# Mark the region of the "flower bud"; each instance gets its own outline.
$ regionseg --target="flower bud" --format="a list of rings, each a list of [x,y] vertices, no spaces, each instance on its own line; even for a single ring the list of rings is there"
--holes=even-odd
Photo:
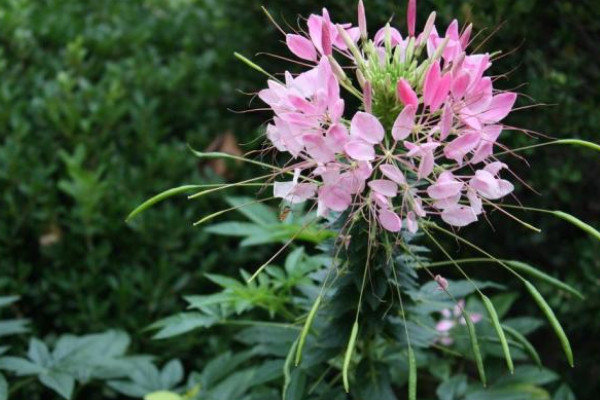
[[[354,42],[347,32],[340,24],[336,25],[338,33],[342,38],[348,48],[352,53],[356,62],[360,67],[364,61],[362,55]]]
[[[407,23],[409,36],[414,37],[415,33],[416,15],[416,0],[408,0],[407,17]]]
[[[370,82],[366,81],[363,88],[363,98],[365,109],[366,112],[370,114],[372,113],[372,86]]]
[[[337,77],[340,82],[349,80],[342,68],[332,55],[329,55],[328,58],[332,71],[336,77]]]
[[[365,88],[364,87],[366,83],[366,80],[364,76],[364,75],[360,69],[357,69],[356,73],[357,79],[358,82],[361,88]]]
[[[366,40],[368,36],[367,27],[365,8],[362,0],[359,0],[358,7],[358,23],[362,40]]]
[[[332,50],[331,25],[329,15],[326,9],[323,9],[323,19],[321,29],[322,29],[321,44],[323,51],[323,55],[328,56],[332,56]]]

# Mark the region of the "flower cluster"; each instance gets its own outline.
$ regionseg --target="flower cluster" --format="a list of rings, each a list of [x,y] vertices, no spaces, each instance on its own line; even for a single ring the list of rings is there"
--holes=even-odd
[[[453,329],[454,328],[459,325],[467,325],[463,315],[463,311],[465,307],[465,301],[461,298],[452,309],[444,309],[440,312],[442,317],[436,325],[435,329],[439,334],[438,342],[444,345],[449,346],[453,344],[454,340],[450,334]],[[478,323],[482,320],[483,316],[481,313],[469,313],[469,318],[474,324]]]
[[[319,217],[347,211],[377,221],[386,231],[399,232],[403,227],[415,233],[422,218],[436,215],[451,226],[462,227],[476,221],[486,206],[513,192],[513,184],[499,176],[507,166],[494,158],[494,146],[503,129],[501,122],[511,110],[517,97],[515,93],[494,91],[492,77],[484,75],[491,65],[490,54],[467,54],[471,32],[470,25],[460,32],[457,20],[451,23],[442,37],[434,26],[435,12],[431,15],[421,33],[415,34],[415,0],[410,0],[408,10],[408,34],[406,38],[389,24],[377,31],[372,40],[368,38],[364,6],[360,0],[358,10],[358,26],[332,23],[326,8],[321,15],[310,15],[307,34],[288,34],[285,39],[289,50],[305,64],[315,65],[310,69],[295,76],[287,71],[282,82],[272,78],[258,96],[273,109],[275,116],[267,128],[267,138],[278,151],[288,153],[294,158],[286,170],[294,175],[292,181],[274,183],[274,195],[290,203],[317,201]],[[361,108],[350,113],[342,96],[343,90],[360,100]],[[348,77],[355,75],[357,85]]]

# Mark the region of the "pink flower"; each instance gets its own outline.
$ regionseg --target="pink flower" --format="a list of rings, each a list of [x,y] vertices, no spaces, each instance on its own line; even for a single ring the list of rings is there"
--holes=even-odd
[[[463,311],[466,303],[461,298],[452,309],[445,309],[440,312],[442,317],[437,323],[435,328],[440,335],[437,341],[444,345],[449,346],[453,344],[454,340],[450,335],[451,331],[457,326],[466,324],[465,320],[463,316]],[[481,321],[483,317],[480,313],[469,313],[470,320],[475,324]],[[437,282],[437,275],[436,280]]]
[[[358,0],[358,27],[332,22],[327,9],[308,18],[306,34],[291,33],[285,36],[288,48],[297,58],[316,64],[298,75],[285,72],[281,81],[272,78],[259,96],[275,114],[266,129],[266,138],[278,152],[287,152],[292,157],[286,167],[297,171],[292,181],[274,183],[274,195],[289,202],[316,201],[318,215],[334,217],[338,213],[351,218],[365,218],[376,221],[381,229],[395,233],[406,230],[415,234],[424,219],[437,218],[454,227],[464,227],[478,220],[489,204],[512,193],[514,185],[499,175],[506,165],[495,160],[494,151],[504,128],[502,123],[514,106],[517,94],[495,90],[492,78],[486,74],[491,65],[490,54],[468,54],[467,49],[472,31],[471,24],[461,31],[458,21],[452,21],[441,37],[435,26],[435,13],[431,14],[422,32],[416,32],[416,0],[408,0],[407,21],[408,31],[405,35],[389,24],[378,30],[372,39],[368,38],[364,1]],[[346,90],[363,103],[355,110],[347,109],[342,90]],[[352,88],[351,76],[357,76],[360,87]]]

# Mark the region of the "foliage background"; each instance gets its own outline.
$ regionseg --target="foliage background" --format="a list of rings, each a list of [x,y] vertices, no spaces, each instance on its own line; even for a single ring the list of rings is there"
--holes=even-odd
[[[268,116],[255,113],[240,115],[230,110],[246,110],[259,104],[246,95],[261,88],[265,79],[233,58],[234,50],[246,54],[273,72],[282,70],[290,65],[257,52],[287,54],[277,31],[268,22],[257,3],[240,0],[147,0],[137,1],[1,0],[0,13],[0,294],[20,294],[22,299],[12,312],[31,318],[35,335],[48,338],[60,332],[87,333],[115,327],[131,332],[135,349],[159,354],[162,361],[179,356],[191,367],[202,365],[204,357],[216,354],[228,344],[217,331],[213,337],[188,335],[175,341],[153,342],[143,328],[158,318],[181,310],[180,295],[214,290],[202,275],[207,272],[234,273],[241,267],[251,270],[271,253],[269,248],[238,249],[238,242],[191,228],[191,221],[226,205],[217,195],[198,202],[172,201],[162,204],[129,225],[122,222],[127,213],[144,199],[157,192],[180,184],[239,178],[250,173],[230,164],[226,169],[196,162],[185,147],[231,146],[226,132],[232,133],[245,151],[259,147],[260,125]],[[504,49],[508,55],[494,66],[494,72],[513,71],[500,85],[523,92],[519,105],[548,104],[514,113],[507,122],[555,137],[575,137],[600,142],[600,102],[600,9],[595,1],[496,0],[485,2],[471,0],[419,1],[419,19],[422,24],[430,10],[436,9],[440,20],[472,21],[476,28],[487,27],[481,38],[499,28],[483,45],[486,50]],[[484,224],[464,230],[498,256],[525,260],[581,289],[588,297],[585,303],[546,292],[573,342],[578,367],[571,371],[563,361],[550,329],[533,338],[547,366],[559,371],[584,400],[598,391],[600,336],[600,275],[599,246],[585,235],[556,220],[540,215],[528,216],[544,233],[535,235],[503,219],[491,217],[495,230]],[[519,188],[519,197],[524,204],[568,211],[599,227],[598,178],[600,163],[596,154],[558,146],[527,153],[530,167],[515,160],[511,166],[540,193]],[[344,1],[264,1],[275,18],[296,27],[297,16],[327,6],[336,20],[355,20],[355,10]],[[403,27],[404,2],[369,0],[369,25],[380,24],[393,14]],[[519,147],[533,141],[520,133],[505,133],[505,143]],[[478,279],[507,279],[493,270],[472,271]],[[536,314],[535,305],[523,301],[520,312]]]

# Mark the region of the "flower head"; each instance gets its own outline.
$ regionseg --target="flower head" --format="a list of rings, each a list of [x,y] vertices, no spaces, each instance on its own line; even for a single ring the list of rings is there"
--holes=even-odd
[[[358,28],[349,23],[334,23],[325,8],[321,14],[308,17],[307,35],[288,34],[286,40],[289,50],[300,59],[314,63],[313,67],[295,77],[286,72],[284,82],[270,80],[267,88],[259,93],[260,98],[271,107],[275,115],[267,130],[267,138],[278,151],[290,153],[294,179],[290,182],[276,182],[274,195],[292,203],[315,200],[320,216],[347,212],[352,216],[361,216],[377,221],[382,228],[390,232],[417,231],[420,222],[427,218],[440,218],[449,225],[461,227],[476,221],[485,211],[484,206],[511,193],[515,187],[501,176],[508,167],[494,158],[494,147],[503,129],[501,122],[511,110],[516,100],[516,93],[494,91],[492,77],[485,75],[491,65],[490,54],[471,54],[467,51],[472,27],[467,27],[461,34],[457,20],[453,21],[441,37],[434,23],[435,13],[431,15],[422,33],[415,32],[416,1],[408,0],[408,31],[405,38],[398,29],[388,25],[378,30],[372,40],[367,37],[365,10],[361,0],[358,7]],[[347,110],[342,96],[344,90],[362,101],[361,109]],[[354,70],[360,88],[353,86],[348,70]],[[343,71],[336,58],[350,60]]]

